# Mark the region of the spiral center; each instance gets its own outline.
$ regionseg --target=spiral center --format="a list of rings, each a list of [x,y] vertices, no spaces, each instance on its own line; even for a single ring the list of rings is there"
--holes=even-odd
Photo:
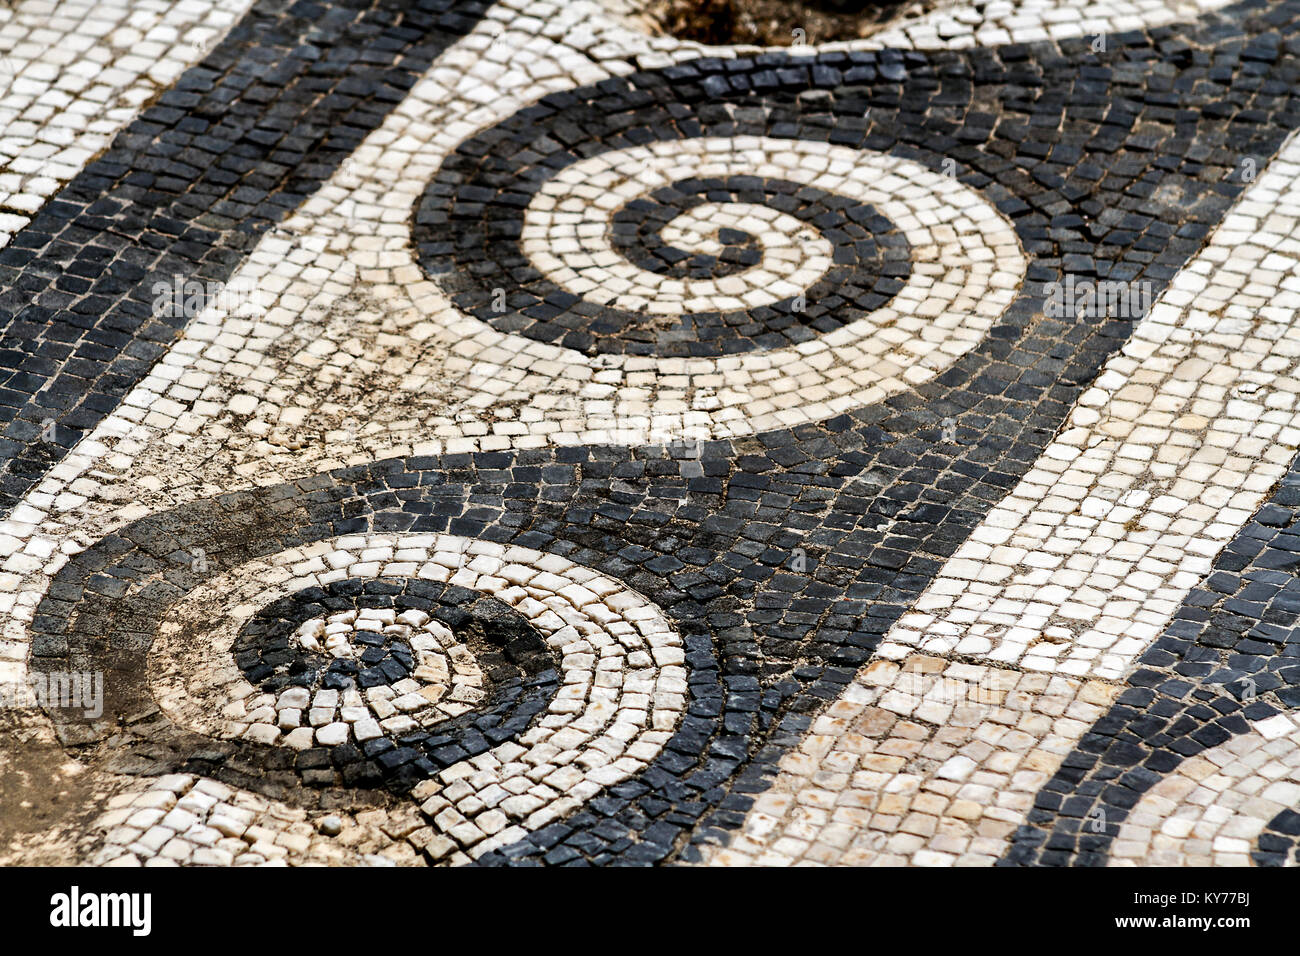
[[[797,297],[826,275],[833,264],[834,248],[818,231],[796,217],[759,203],[730,201],[697,202],[679,213],[679,205],[655,203],[656,197],[629,205],[614,215],[610,228],[614,248],[625,257],[628,266],[620,268],[620,280],[608,303],[611,307],[667,316],[704,312],[737,312]],[[619,229],[633,214],[639,218],[632,229]]]
[[[302,650],[332,658],[322,680],[322,687],[341,690],[355,685],[371,698],[372,707],[380,700],[389,700],[397,712],[418,711],[432,704],[445,716],[457,716],[484,698],[484,676],[472,651],[457,640],[450,628],[418,609],[396,612],[390,608],[364,608],[339,612],[304,622],[292,638]]]

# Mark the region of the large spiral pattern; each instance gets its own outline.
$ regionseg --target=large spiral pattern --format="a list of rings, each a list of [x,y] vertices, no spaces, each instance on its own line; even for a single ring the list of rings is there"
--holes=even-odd
[[[496,328],[583,351],[663,357],[716,357],[762,350],[771,361],[815,340],[855,371],[864,365],[853,356],[899,350],[913,353],[913,371],[942,368],[980,341],[1023,281],[1023,260],[1009,223],[985,200],[957,180],[898,157],[795,139],[700,136],[602,152],[562,167],[537,185],[516,226],[508,206],[462,200],[486,190],[476,179],[448,194],[462,174],[450,164],[427,191],[416,221],[416,240],[431,236],[432,223],[453,223],[456,242],[421,242],[424,264],[458,292],[455,303]],[[485,256],[524,281],[492,286],[494,271],[473,267]]]
[[[295,764],[308,784],[393,785],[406,790],[418,783],[467,781],[478,796],[476,813],[435,814],[435,822],[474,856],[517,839],[644,767],[670,736],[684,708],[685,675],[680,637],[652,604],[625,586],[554,555],[449,535],[348,536],[284,551],[210,580],[174,606],[152,651],[153,692],[176,724],[210,735],[290,748],[301,755]],[[460,662],[461,694],[444,697],[452,675],[448,656]],[[440,787],[422,786],[423,803],[439,800]],[[213,619],[214,602],[232,608],[231,614]],[[211,664],[183,653],[197,644]],[[349,637],[330,645],[329,631]]]

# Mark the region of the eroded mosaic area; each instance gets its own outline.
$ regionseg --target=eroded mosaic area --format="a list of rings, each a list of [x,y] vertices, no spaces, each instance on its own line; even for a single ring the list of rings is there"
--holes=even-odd
[[[0,680],[13,733],[0,758],[30,781],[0,802],[1,860],[128,865],[1294,865],[1300,837],[1297,488],[1300,271],[1300,1],[953,2],[854,42],[775,49],[708,47],[651,34],[628,2],[130,0],[86,6],[16,0],[0,18]],[[35,824],[18,809],[45,790],[64,793],[56,821]]]

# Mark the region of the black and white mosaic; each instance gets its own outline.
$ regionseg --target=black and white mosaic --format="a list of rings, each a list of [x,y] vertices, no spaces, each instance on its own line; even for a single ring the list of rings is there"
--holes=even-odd
[[[699,47],[644,35],[599,3],[257,3],[92,159],[32,210],[0,254],[6,517],[0,529],[0,672],[10,682],[102,673],[99,707],[46,706],[29,714],[107,789],[91,862],[120,865],[300,863],[1118,865],[1295,863],[1300,814],[1295,598],[1300,296],[1300,2],[1126,4],[973,6],[897,25],[864,42],[779,51]]]

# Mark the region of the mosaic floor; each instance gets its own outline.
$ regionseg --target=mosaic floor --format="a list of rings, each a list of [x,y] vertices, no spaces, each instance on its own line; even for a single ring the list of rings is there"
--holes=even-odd
[[[0,5],[0,813],[0,862],[124,865],[1290,865],[1300,840],[1300,81],[1300,0],[959,0],[851,43],[772,49],[704,47],[650,34],[627,0],[16,0]]]

